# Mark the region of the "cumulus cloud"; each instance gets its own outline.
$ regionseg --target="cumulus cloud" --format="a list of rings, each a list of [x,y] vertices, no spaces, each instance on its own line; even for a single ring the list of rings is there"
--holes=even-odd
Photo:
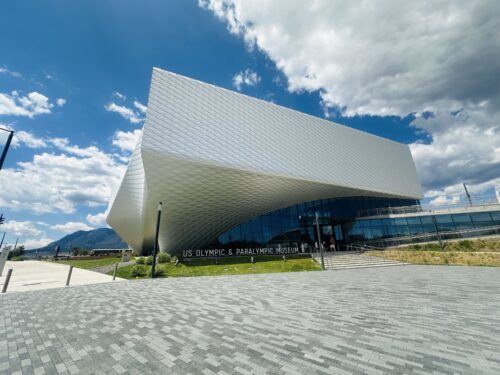
[[[128,152],[132,152],[137,144],[142,134],[142,129],[138,129],[129,132],[123,131],[118,131],[114,133],[112,140],[112,144],[120,148],[121,151]]]
[[[4,66],[5,67],[0,67],[0,74],[7,74],[13,77],[18,78],[23,78],[22,74],[21,74],[18,72],[12,71],[8,69],[8,68]]]
[[[144,105],[137,100],[133,102],[134,106],[142,113],[145,114],[147,111],[147,106]]]
[[[90,214],[86,215],[86,220],[91,224],[97,226],[108,226],[106,222],[106,220],[108,213],[107,211],[99,213],[98,213],[94,215]]]
[[[66,100],[62,98],[58,98],[56,101],[56,104],[61,107],[62,106],[66,103]]]
[[[21,221],[11,220],[6,222],[1,226],[2,230],[19,237],[31,237],[40,235],[42,232],[38,229],[36,227],[31,221]]]
[[[49,140],[52,146],[56,148],[58,152],[45,152],[34,155],[31,161],[17,163],[16,167],[3,169],[0,175],[0,186],[2,186],[2,194],[0,198],[0,206],[14,210],[24,210],[33,212],[38,214],[54,212],[73,213],[78,205],[95,207],[107,205],[110,197],[118,185],[126,167],[120,159],[93,146],[83,148],[72,144],[65,138],[54,138]]]
[[[122,117],[132,123],[139,123],[143,121],[144,119],[141,115],[141,114],[128,107],[121,105],[119,105],[113,102],[111,102],[106,105],[105,104],[105,109],[110,112],[114,112],[119,114]]]
[[[114,91],[116,92],[113,92],[112,96],[120,100],[126,100],[127,97],[119,92],[118,91]]]
[[[242,37],[250,47],[262,50],[286,76],[289,91],[319,91],[325,112],[336,111],[343,116],[376,115],[416,116],[413,126],[430,135],[430,142],[419,142],[411,146],[424,188],[430,191],[443,190],[461,180],[469,181],[486,189],[497,183],[500,172],[498,165],[499,124],[500,100],[500,58],[500,40],[497,33],[500,28],[500,8],[495,0],[472,2],[463,0],[403,2],[395,0],[385,0],[376,3],[358,0],[348,2],[325,0],[306,2],[299,0],[288,1],[286,7],[276,1],[199,0],[199,5],[211,11],[227,25],[229,32]],[[426,113],[434,114],[429,118],[424,118]]]
[[[22,131],[15,131],[12,141],[12,147],[18,147],[22,145],[26,146],[26,147],[34,149],[47,147],[47,143],[45,139],[35,136],[32,132]]]
[[[34,239],[29,239],[25,240],[23,244],[27,250],[31,249],[35,249],[43,247],[55,241],[53,239],[45,237],[40,237],[42,238]]]
[[[37,92],[32,92],[25,96],[21,96],[17,91],[12,91],[11,94],[0,93],[0,115],[26,116],[32,118],[37,115],[51,113],[51,109],[54,105],[50,103],[47,97]]]
[[[260,81],[261,79],[256,72],[247,69],[238,73],[233,76],[233,84],[239,92],[240,91],[241,91],[242,86],[246,85],[249,86],[253,86],[257,85]]]
[[[51,229],[65,233],[73,233],[73,232],[82,230],[85,231],[92,230],[93,228],[82,222],[75,222],[69,221],[69,222],[62,224],[58,224],[51,227]]]

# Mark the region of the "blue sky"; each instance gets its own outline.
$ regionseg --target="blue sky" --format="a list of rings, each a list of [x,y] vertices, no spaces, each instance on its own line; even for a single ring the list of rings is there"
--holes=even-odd
[[[355,16],[341,3],[320,1],[311,9],[298,0],[285,3],[224,1],[170,1],[146,0],[134,2],[91,0],[77,2],[59,1],[7,1],[0,2],[0,125],[16,130],[16,140],[0,173],[0,210],[7,218],[7,243],[18,237],[30,247],[41,245],[75,230],[102,226],[108,199],[123,173],[134,137],[143,124],[152,68],[158,67],[269,101],[410,145],[428,198],[440,203],[454,200],[462,181],[469,183],[476,194],[491,193],[500,180],[500,158],[498,120],[498,87],[490,84],[499,64],[484,70],[466,68],[477,63],[464,47],[472,48],[474,53],[493,61],[499,48],[493,41],[496,34],[493,21],[492,34],[483,28],[477,36],[472,31],[474,21],[484,23],[485,16],[498,21],[495,2],[483,2],[483,11],[450,1],[444,12],[460,20],[464,12],[469,12],[467,28],[460,24],[438,25],[429,16],[444,10],[413,6],[403,9],[389,1],[378,9],[361,9]],[[376,22],[385,5],[387,9],[399,8],[400,13],[383,13],[386,21],[382,26]],[[419,16],[426,19],[428,31],[419,29]],[[477,150],[481,137],[488,141]],[[454,75],[459,68],[470,73]],[[443,172],[430,173],[431,166]],[[436,41],[428,39],[440,31]]]

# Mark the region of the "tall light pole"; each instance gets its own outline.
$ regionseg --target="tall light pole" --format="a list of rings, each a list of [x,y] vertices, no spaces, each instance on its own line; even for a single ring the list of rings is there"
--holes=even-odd
[[[1,170],[8,151],[10,145],[13,137],[14,131],[2,128],[0,128],[0,130],[5,131],[10,133],[7,139],[7,141],[3,149],[3,151],[0,157],[0,170]]]
[[[465,183],[463,183],[464,191],[465,189],[466,196],[469,202],[469,205],[472,206],[472,202],[471,197],[469,193]]]
[[[154,278],[155,276],[156,257],[158,245],[159,232],[161,215],[162,206],[162,202],[161,201],[158,205],[157,212],[157,217],[156,228],[155,239],[153,249],[153,255],[151,273],[151,278]]]

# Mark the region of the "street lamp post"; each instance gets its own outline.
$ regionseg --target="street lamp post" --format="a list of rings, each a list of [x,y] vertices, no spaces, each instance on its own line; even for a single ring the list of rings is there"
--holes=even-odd
[[[14,131],[2,128],[0,128],[0,130],[2,130],[10,133],[8,137],[1,156],[0,157],[0,170],[1,170],[8,151],[10,145],[13,137]]]
[[[151,273],[151,278],[154,278],[155,276],[156,257],[158,245],[159,232],[161,215],[162,206],[162,202],[161,201],[158,205],[157,214],[156,231],[155,235],[155,239],[153,247],[153,255]]]

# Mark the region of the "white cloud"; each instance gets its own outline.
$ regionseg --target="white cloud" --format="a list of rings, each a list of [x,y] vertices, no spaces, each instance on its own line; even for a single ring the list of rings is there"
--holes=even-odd
[[[27,250],[31,249],[35,249],[43,247],[54,241],[55,240],[46,237],[41,237],[43,238],[34,239],[30,239],[26,240],[23,244]]]
[[[40,235],[42,232],[36,228],[36,226],[30,221],[21,221],[11,220],[4,223],[1,228],[2,230],[19,237],[31,237]]]
[[[442,195],[430,200],[429,205],[435,207],[444,206],[448,206],[460,203],[460,196],[454,195],[456,196],[450,196]]]
[[[113,92],[112,96],[116,97],[118,99],[122,100],[126,100],[126,96],[117,91],[116,91],[114,92]]]
[[[0,198],[0,206],[14,210],[27,210],[38,214],[53,212],[73,213],[78,205],[94,207],[107,205],[110,198],[120,181],[125,169],[123,162],[113,155],[106,153],[94,146],[83,148],[70,144],[67,139],[54,138],[50,140],[51,144],[61,151],[57,153],[44,152],[33,156],[33,160],[28,162],[18,162],[16,168],[9,168],[3,169],[0,175],[0,186],[2,186],[2,194]]]
[[[132,123],[139,123],[143,121],[144,119],[141,115],[130,108],[129,108],[125,106],[119,105],[113,102],[111,102],[104,106],[107,111],[118,113],[118,114]]]
[[[53,106],[47,97],[37,92],[32,92],[25,96],[21,96],[14,90],[10,95],[6,94],[0,93],[0,115],[26,116],[32,118],[37,115],[51,113],[51,109]]]
[[[498,163],[500,96],[500,85],[496,84],[500,75],[500,44],[497,39],[500,26],[500,8],[495,0],[472,2],[463,0],[406,2],[395,0],[386,0],[375,3],[360,0],[346,1],[319,0],[312,2],[297,0],[287,1],[287,6],[275,1],[199,0],[199,5],[209,10],[226,23],[230,32],[243,37],[250,47],[262,50],[284,74],[291,92],[319,90],[325,112],[338,111],[344,116],[369,115],[394,115],[403,117],[415,113],[417,118],[412,125],[429,134],[430,145],[416,144],[411,146],[425,190],[443,190],[461,180],[490,188],[500,176],[500,167]],[[434,119],[426,120],[421,115],[427,112],[434,112]],[[457,120],[456,111],[462,116]]]
[[[456,185],[461,187],[462,182],[475,187],[482,186],[483,191],[499,184],[495,181],[500,179],[500,112],[496,114],[488,114],[476,108],[454,114],[438,112],[431,117],[426,119],[420,117],[413,121],[413,125],[432,134],[432,142],[428,144],[415,143],[410,146],[421,182],[428,191],[442,190],[448,186],[452,187]],[[462,188],[457,189],[462,192]]]
[[[97,226],[102,226],[106,227],[108,226],[106,222],[106,220],[108,213],[107,211],[99,213],[98,213],[94,215],[89,214],[86,216],[86,220],[91,224]]]
[[[21,145],[25,145],[26,147],[34,149],[47,147],[47,141],[42,138],[36,137],[33,133],[24,131],[15,131],[12,142],[12,147],[18,147]]]
[[[20,73],[13,71],[10,70],[4,66],[5,67],[0,67],[0,74],[7,74],[12,76],[16,78],[21,78],[23,77]]]
[[[138,129],[128,132],[122,131],[118,131],[113,134],[112,144],[120,148],[121,151],[132,152],[137,144],[142,134],[142,129]]]
[[[147,111],[147,106],[144,105],[138,101],[134,101],[133,103],[136,108],[142,113],[145,114]]]
[[[238,89],[236,90],[240,91],[243,85],[251,86],[255,86],[259,83],[261,79],[256,72],[247,69],[244,71],[242,71],[233,76],[233,85]]]
[[[58,98],[56,101],[56,104],[61,107],[62,106],[66,103],[66,100],[62,98]]]
[[[62,224],[58,224],[51,227],[52,230],[60,231],[66,233],[71,233],[82,230],[85,231],[92,230],[93,228],[82,222],[73,222],[72,221]]]

